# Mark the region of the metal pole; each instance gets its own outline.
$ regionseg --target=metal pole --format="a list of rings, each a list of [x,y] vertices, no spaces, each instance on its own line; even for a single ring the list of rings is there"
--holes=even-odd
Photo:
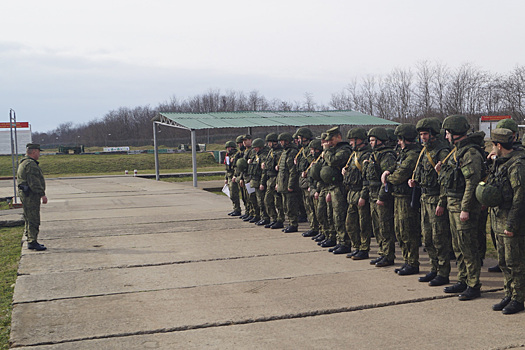
[[[157,135],[156,126],[156,122],[154,122],[153,125],[153,131],[154,149],[155,165],[155,169],[156,181],[159,181],[160,178],[159,173],[159,165],[158,152]]]
[[[13,178],[14,202],[12,203],[17,203],[17,197],[16,174],[16,167],[18,164],[18,151],[17,144],[15,147],[16,139],[17,141],[16,134],[16,114],[14,110],[10,108],[10,129],[11,145],[12,167]],[[15,163],[15,153],[16,155],[16,166]]]
[[[193,129],[191,129],[191,140],[192,160],[193,180],[193,187],[197,187],[197,166],[196,151],[197,147],[196,140],[196,131]]]

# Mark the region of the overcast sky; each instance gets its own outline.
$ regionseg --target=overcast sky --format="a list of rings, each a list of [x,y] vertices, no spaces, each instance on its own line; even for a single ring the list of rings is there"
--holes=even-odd
[[[257,90],[268,99],[277,98],[288,101],[303,101],[305,92],[311,93],[317,103],[328,104],[331,94],[342,90],[351,80],[373,74],[388,74],[395,68],[414,68],[417,62],[425,60],[442,63],[452,68],[468,63],[492,72],[507,73],[517,66],[525,64],[525,0],[444,0],[438,1],[394,0],[267,0],[263,1],[235,0],[180,1],[176,0],[96,0],[86,1],[58,0],[24,0],[0,2],[0,114],[0,121],[9,121],[9,108],[15,109],[18,121],[30,121],[34,131],[50,131],[65,122],[81,123],[101,118],[109,111],[121,107],[154,106],[175,96],[181,99],[213,89],[243,91]]]

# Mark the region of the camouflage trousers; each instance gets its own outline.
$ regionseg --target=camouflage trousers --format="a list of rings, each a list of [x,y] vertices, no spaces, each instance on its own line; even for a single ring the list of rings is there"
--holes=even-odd
[[[266,210],[271,222],[284,222],[285,218],[285,214],[283,208],[283,203],[282,196],[275,189],[276,181],[276,177],[269,177],[267,180],[267,185],[264,200]]]
[[[266,189],[262,190],[260,190],[260,185],[259,181],[252,180],[252,181],[251,185],[255,188],[255,192],[257,204],[256,214],[255,216],[261,219],[267,220],[270,218],[269,217],[266,210],[264,199],[265,199]]]
[[[333,224],[336,232],[337,244],[347,247],[351,247],[351,242],[345,226],[346,219],[347,205],[346,196],[343,191],[342,186],[332,186],[328,189],[331,197],[332,205]]]
[[[511,297],[511,299],[523,303],[525,299],[525,236],[517,236],[509,237],[498,233],[497,239],[498,263],[503,273],[504,279],[504,285],[505,295]]]
[[[228,177],[228,186],[230,193],[230,199],[232,203],[233,207],[233,210],[236,211],[240,212],[241,211],[240,202],[240,195],[239,186],[237,182],[232,182],[232,177]]]
[[[249,215],[255,217],[259,217],[259,207],[258,205],[256,191],[249,193],[246,189],[246,184],[244,187],[246,191],[247,197],[247,205],[248,205],[247,209],[249,213]]]
[[[248,199],[248,194],[245,187],[243,185],[242,188],[239,184],[239,191],[242,202],[245,209],[245,214],[249,214],[250,210],[250,205]]]
[[[415,267],[419,267],[419,258],[420,228],[420,219],[418,209],[412,208],[410,204],[411,202],[411,197],[407,196],[394,196],[394,226],[398,242],[401,249],[404,262],[409,265]]]
[[[368,201],[366,201],[364,206],[361,207],[357,205],[361,191],[349,191],[347,197],[348,207],[345,225],[351,241],[352,246],[357,250],[364,251],[369,251],[370,249],[372,226],[370,208]]]
[[[27,242],[30,243],[37,242],[39,232],[40,220],[40,213],[41,197],[33,193],[28,196],[25,195],[22,191],[18,191],[18,194],[23,206],[23,216],[25,224],[24,234],[27,238]]]
[[[479,209],[469,212],[469,220],[465,221],[460,221],[461,203],[461,199],[448,197],[449,220],[451,229],[452,245],[455,253],[458,270],[458,282],[462,282],[473,288],[477,288],[481,287],[480,276],[481,264],[479,255],[478,234]]]
[[[281,193],[283,201],[283,207],[287,218],[289,222],[289,226],[298,227],[298,212],[299,204],[301,200],[299,191],[292,191],[294,192]]]
[[[314,204],[314,199],[311,195],[309,190],[307,189],[301,189],[302,195],[302,197],[304,204],[308,220],[310,227],[311,230],[315,231],[319,231],[319,224],[317,219],[315,203]]]
[[[378,244],[378,255],[385,257],[389,260],[393,261],[395,258],[395,249],[394,226],[394,206],[393,208],[394,201],[390,199],[383,202],[385,205],[377,205],[375,200],[370,200],[370,207],[372,222],[372,228]]]
[[[486,253],[487,245],[487,232],[486,227],[488,219],[488,208],[486,208],[481,210],[480,217],[478,225],[478,243],[480,259],[484,261]]]
[[[440,276],[448,278],[451,270],[450,259],[451,236],[448,213],[446,209],[442,216],[435,216],[437,205],[439,200],[438,196],[428,196],[423,194],[421,198],[421,226],[424,245],[429,256],[431,267],[431,271],[436,273]]]
[[[336,233],[333,221],[333,202],[326,202],[326,196],[328,193],[328,189],[324,187],[319,194],[317,205],[317,217],[319,224],[320,232],[324,235],[326,239],[336,240]]]

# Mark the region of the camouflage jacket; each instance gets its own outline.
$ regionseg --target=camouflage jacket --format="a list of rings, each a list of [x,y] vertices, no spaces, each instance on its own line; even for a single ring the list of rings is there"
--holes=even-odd
[[[516,235],[522,236],[525,235],[525,150],[521,149],[512,152],[507,156],[496,159],[492,170],[489,176],[488,183],[495,185],[501,189],[503,200],[500,206],[491,208],[491,227],[496,234],[503,235],[505,230],[512,232]]]
[[[325,161],[326,165],[332,167],[335,171],[336,176],[333,185],[336,186],[341,186],[343,182],[342,170],[344,166],[345,167],[352,152],[351,146],[346,142],[343,141],[332,147],[324,151],[322,157]]]
[[[235,172],[235,167],[236,155],[239,153],[237,149],[233,148],[226,154],[224,161],[226,173],[225,174],[225,179],[228,180],[228,179],[233,177]]]
[[[30,157],[24,157],[20,162],[17,171],[17,185],[22,185],[29,186],[31,192],[41,197],[45,195],[45,188],[46,190],[45,180],[41,169],[39,166],[39,162]]]
[[[420,143],[412,143],[406,145],[400,152],[395,170],[391,174],[387,176],[386,181],[393,185],[392,194],[395,196],[410,196],[412,192],[408,184],[408,180],[412,177],[421,149]]]
[[[361,192],[360,197],[363,198],[363,188],[364,172],[363,174],[365,160],[369,159],[372,150],[369,144],[359,148],[352,153],[349,158],[345,167],[346,171],[344,177],[343,182],[349,191],[357,191]]]
[[[278,160],[277,188],[279,193],[288,193],[288,189],[291,189],[295,191],[299,190],[298,179],[298,173],[297,168],[294,162],[295,157],[298,152],[298,148],[293,142],[286,145]]]
[[[265,186],[267,182],[268,178],[275,177],[277,176],[277,171],[275,168],[283,150],[279,143],[276,147],[270,148],[267,154],[265,159],[263,160],[262,169],[261,184]]]
[[[248,173],[250,177],[250,181],[255,181],[252,186],[258,187],[264,170],[260,167],[266,158],[270,150],[269,147],[265,146],[258,151],[260,152],[256,152],[254,148],[253,153],[252,151],[253,158],[250,158],[248,166]]]

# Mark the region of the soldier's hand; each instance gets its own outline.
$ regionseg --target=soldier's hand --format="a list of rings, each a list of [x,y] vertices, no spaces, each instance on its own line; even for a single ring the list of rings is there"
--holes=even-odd
[[[326,202],[328,203],[332,201],[331,195],[332,194],[328,193],[325,198]]]
[[[47,204],[48,200],[49,199],[45,196],[43,196],[41,197],[42,201],[43,204]]]
[[[442,163],[440,160],[435,166],[435,168],[434,166],[435,171],[439,173],[441,171]]]
[[[508,236],[509,237],[513,237],[514,235],[514,233],[512,232],[510,232],[506,230],[504,230],[504,234]]]
[[[252,163],[252,159],[248,159],[247,163],[250,164]]]
[[[303,178],[306,178],[306,173],[304,170],[301,174],[302,179]]]
[[[241,179],[239,182],[239,185],[242,187],[244,187],[244,180]]]
[[[384,206],[384,202],[380,200],[378,200],[377,199],[376,204],[380,206]]]
[[[233,177],[232,179],[232,183],[233,181],[235,184],[236,180],[236,177]]]
[[[265,186],[264,185],[260,185],[259,188],[259,190],[263,191],[265,188]]]
[[[416,181],[412,179],[409,179],[408,182],[408,186],[412,188],[414,188],[416,185]]]
[[[470,212],[462,211],[461,210],[460,216],[460,220],[463,221],[468,221],[470,216],[469,213]]]
[[[228,184],[228,180],[225,179],[224,183],[227,184]],[[232,179],[232,181],[233,181],[233,180]]]
[[[293,192],[295,190],[288,188],[288,192]]]
[[[276,192],[278,190],[278,186],[276,184],[275,189]]]
[[[343,168],[341,172],[343,176],[345,175],[347,171],[346,168]]]
[[[320,193],[316,192],[314,194],[314,199],[318,200],[319,198],[319,194]]]
[[[361,207],[362,207],[366,204],[366,200],[362,198],[359,198],[358,202],[358,206]]]
[[[381,176],[381,182],[384,184],[386,184],[386,177],[391,174],[390,173],[389,171],[385,171]]]
[[[487,159],[486,157],[487,160],[491,160],[495,159],[493,157],[497,156],[496,152],[492,151],[487,155]]]
[[[265,167],[265,163],[262,163],[261,165],[261,169],[263,169],[264,171]]]
[[[445,208],[446,207],[438,206],[436,208],[435,215],[438,216],[442,216],[444,214]]]

